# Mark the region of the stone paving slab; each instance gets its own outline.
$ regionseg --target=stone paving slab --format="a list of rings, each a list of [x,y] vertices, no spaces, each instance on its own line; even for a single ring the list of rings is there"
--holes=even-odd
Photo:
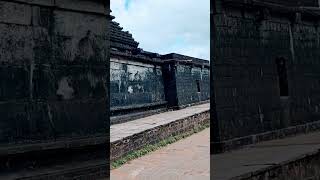
[[[90,145],[106,144],[107,140],[106,139],[106,135],[104,136],[101,135],[93,137],[77,138],[67,138],[59,140],[44,142],[31,143],[21,144],[4,144],[0,145],[0,155],[3,156],[12,155],[20,153],[25,153],[35,151],[51,150],[58,149],[63,149],[84,147]]]
[[[200,113],[208,111],[210,108],[210,103],[206,103],[206,104],[197,105],[178,110],[174,111],[165,112],[163,113],[154,115],[139,119],[131,121],[125,123],[112,125],[110,128],[110,141],[111,143],[129,136],[143,132],[149,129],[163,125],[168,124],[177,120],[186,118]]]
[[[260,170],[284,163],[290,161],[308,154],[311,154],[319,150],[320,150],[320,132],[313,132],[315,133],[306,134],[288,138],[263,142],[258,144],[247,146],[246,148],[225,153],[213,155],[211,155],[211,168],[212,178],[216,180],[222,180],[229,179],[237,177]]]
[[[134,160],[124,165],[117,169],[111,171],[111,179],[114,180],[210,180],[210,127],[204,130],[187,138],[174,143],[140,158]]]

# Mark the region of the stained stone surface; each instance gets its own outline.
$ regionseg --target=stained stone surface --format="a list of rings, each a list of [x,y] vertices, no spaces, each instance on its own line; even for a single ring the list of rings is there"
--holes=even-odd
[[[54,141],[55,139],[91,136],[105,133],[108,106],[107,99],[107,81],[109,77],[108,61],[109,57],[108,26],[107,20],[109,17],[108,6],[106,2],[85,0],[81,1],[69,0],[64,1],[38,0],[21,0],[13,2],[0,0],[0,73],[1,77],[0,84],[0,144],[15,143],[28,143],[36,141]]]
[[[161,65],[154,64],[150,63],[142,63],[131,61],[129,61],[124,58],[120,59],[116,59],[112,58],[110,65],[111,69],[110,80],[110,90],[111,94],[110,98],[111,107],[117,107],[135,105],[147,104],[156,103],[160,103],[165,101],[164,84],[162,76],[162,69]]]
[[[211,86],[212,97],[215,97],[215,107],[210,109],[215,117],[213,121],[215,130],[212,139],[217,142],[275,130],[319,120],[320,114],[319,108],[320,102],[320,87],[319,78],[320,74],[319,51],[320,46],[319,41],[320,34],[319,23],[319,11],[315,8],[296,8],[302,6],[317,6],[310,1],[271,1],[276,4],[265,3],[267,1],[258,1],[216,0],[211,12],[212,20],[212,53],[213,65],[211,70],[213,79]],[[285,59],[284,72],[279,73],[278,59]],[[280,88],[285,87],[283,83],[288,83],[288,91],[287,96],[282,96]],[[282,78],[284,73],[287,78]]]

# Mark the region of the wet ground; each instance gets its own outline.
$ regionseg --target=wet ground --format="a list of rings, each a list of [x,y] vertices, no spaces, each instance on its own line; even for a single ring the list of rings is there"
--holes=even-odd
[[[119,168],[111,171],[111,179],[114,180],[210,180],[210,128],[204,130],[185,139],[179,141],[173,144],[167,146],[161,149],[127,163]]]

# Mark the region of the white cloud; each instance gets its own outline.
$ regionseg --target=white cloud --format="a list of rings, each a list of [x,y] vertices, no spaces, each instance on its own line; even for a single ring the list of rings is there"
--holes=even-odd
[[[130,0],[129,8],[126,9],[125,4],[127,0],[111,0],[111,5],[112,15],[116,17],[115,21],[119,22],[122,27],[132,33],[135,40],[139,42],[139,46],[145,50],[164,54],[173,52],[200,58],[209,59],[210,53],[210,0]]]

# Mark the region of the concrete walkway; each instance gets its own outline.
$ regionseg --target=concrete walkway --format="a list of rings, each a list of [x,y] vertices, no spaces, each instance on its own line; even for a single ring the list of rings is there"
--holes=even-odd
[[[132,121],[127,122],[125,123],[112,125],[110,129],[110,141],[111,143],[129,136],[131,136],[152,128],[172,122],[177,121],[175,120],[186,118],[191,116],[197,114],[207,111],[210,109],[210,103],[206,103],[208,104],[203,104],[189,107],[179,110],[166,112],[150,116]]]
[[[318,151],[320,148],[320,132],[316,132],[314,133],[306,134],[288,138],[259,143],[259,144],[248,146],[247,148],[226,153],[211,156],[211,170],[212,178],[216,180],[223,180],[232,178],[257,171],[266,168],[271,167],[278,164],[290,161],[308,154]]]
[[[200,132],[161,149],[150,154],[134,160],[124,165],[117,169],[111,171],[111,179],[114,180],[210,180],[210,174],[210,127]]]

